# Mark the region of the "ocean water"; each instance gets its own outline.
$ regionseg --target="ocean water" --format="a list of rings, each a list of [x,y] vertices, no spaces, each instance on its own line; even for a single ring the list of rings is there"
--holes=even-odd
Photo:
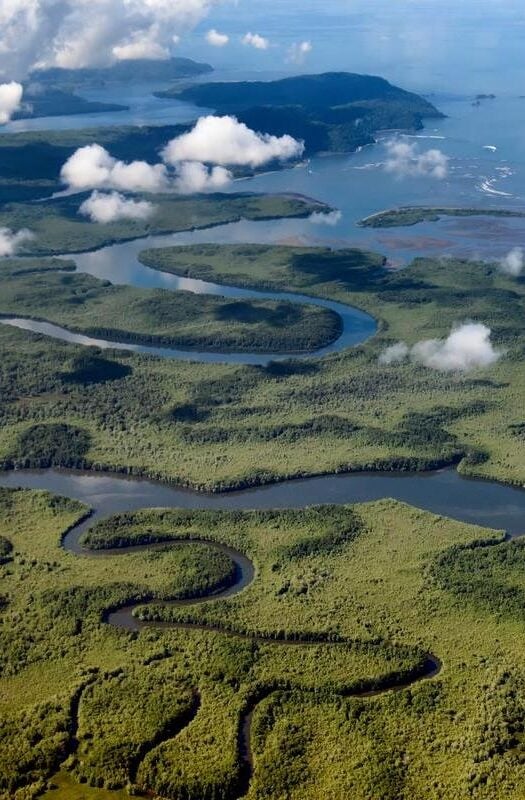
[[[238,69],[239,63],[248,69],[300,71],[346,70],[381,75],[415,90],[476,94],[480,92],[502,94],[525,93],[525,54],[523,44],[525,29],[525,6],[522,0],[267,0],[263,3],[250,0],[227,0],[217,6],[214,12],[181,46],[184,55],[192,55],[224,69]],[[212,26],[231,35],[230,45],[223,49],[210,47],[203,39],[204,32]],[[256,51],[241,44],[241,37],[248,29],[269,38],[270,46],[267,51]],[[310,40],[313,49],[302,65],[291,61],[288,50],[292,43]]]
[[[381,210],[405,205],[456,206],[490,209],[508,208],[525,209],[525,100],[514,97],[503,97],[473,105],[472,99],[453,99],[435,96],[434,103],[448,116],[442,120],[429,120],[424,131],[401,138],[414,145],[418,154],[437,148],[448,158],[448,175],[443,179],[426,176],[397,175],[386,171],[387,144],[396,134],[383,134],[378,139],[378,143],[353,154],[318,157],[296,168],[269,173],[235,183],[231,190],[275,192],[289,191],[308,195],[331,204],[340,213],[312,222],[284,220],[267,226],[266,235],[282,243],[329,244],[333,246],[363,246],[385,253],[393,263],[405,262],[417,254],[459,255],[491,258],[504,256],[511,247],[525,245],[525,220],[488,218],[444,219],[438,223],[427,223],[408,228],[377,230],[357,227],[359,220]],[[252,238],[253,222],[237,224],[237,234],[242,241]]]

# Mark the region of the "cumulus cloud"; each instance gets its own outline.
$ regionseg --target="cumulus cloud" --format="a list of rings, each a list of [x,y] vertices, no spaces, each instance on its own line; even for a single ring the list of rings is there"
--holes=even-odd
[[[188,194],[212,191],[216,191],[226,186],[232,180],[232,176],[231,172],[221,166],[217,166],[209,168],[201,162],[183,162],[177,165],[177,177],[175,181],[175,187],[178,192],[182,194]]]
[[[490,340],[491,334],[491,329],[480,323],[469,322],[454,328],[446,339],[434,339],[421,341],[410,348],[404,342],[400,342],[386,349],[379,357],[380,363],[385,364],[399,363],[409,358],[413,362],[441,371],[466,372],[477,368],[488,367],[497,361],[502,356],[502,351],[494,348]]]
[[[165,60],[170,57],[170,51],[168,47],[163,45],[159,42],[159,38],[158,26],[154,25],[147,31],[143,32],[133,33],[129,39],[122,44],[116,45],[112,48],[112,55],[118,61],[144,59]]]
[[[386,171],[402,177],[409,176],[426,176],[441,180],[447,177],[449,157],[438,149],[430,149],[423,152],[419,151],[417,144],[408,142],[401,139],[393,139],[385,143],[387,154],[385,165]]]
[[[525,265],[525,254],[523,248],[517,247],[509,251],[509,252],[499,263],[499,265],[501,272],[512,277],[519,277],[523,273]]]
[[[0,84],[0,125],[6,124],[11,118],[15,111],[19,109],[22,100],[23,92],[23,88],[21,84],[14,81],[8,83]]]
[[[105,224],[122,220],[146,220],[153,214],[155,207],[152,203],[145,201],[138,201],[131,199],[126,199],[124,195],[117,192],[105,193],[94,191],[90,197],[83,202],[79,209],[79,213],[90,218],[94,222]]]
[[[278,137],[257,133],[233,117],[208,116],[200,119],[189,133],[180,136],[168,143],[162,154],[165,163],[151,164],[144,161],[123,162],[113,157],[105,148],[98,144],[87,145],[76,150],[64,164],[61,170],[61,178],[71,191],[99,190],[127,192],[155,192],[172,191],[187,194],[197,192],[217,191],[227,185],[233,177],[226,165],[240,165],[257,167],[274,160],[284,160],[299,156],[303,151],[305,145],[289,136]],[[336,224],[337,219],[321,219],[327,224]]]
[[[268,39],[256,33],[248,32],[242,38],[242,43],[246,46],[250,46],[256,49],[261,50],[266,50],[270,47],[270,43]]]
[[[341,221],[343,216],[341,211],[335,209],[329,212],[313,212],[308,219],[310,223],[319,225],[336,226]]]
[[[194,161],[224,166],[231,165],[243,165],[255,168],[276,159],[283,161],[300,156],[304,149],[304,144],[287,135],[279,137],[255,132],[232,116],[208,116],[200,118],[193,129],[169,142],[163,152],[163,157],[167,164],[175,164],[179,162]]]
[[[299,43],[293,43],[288,50],[287,57],[287,61],[298,65],[303,64],[308,54],[312,51],[313,47],[311,41],[303,41]]]
[[[156,192],[166,190],[169,186],[169,180],[166,168],[163,164],[151,165],[143,161],[136,161],[128,163],[115,159],[101,146],[97,144],[91,144],[78,149],[64,164],[61,171],[61,180],[72,189],[79,191],[90,189],[114,189],[124,191],[133,191]]]
[[[23,243],[34,238],[34,234],[30,231],[26,229],[22,229],[16,232],[6,227],[0,227],[0,257],[11,256],[15,254]]]
[[[402,362],[408,358],[410,350],[408,346],[405,342],[399,342],[385,349],[379,356],[379,363],[385,365],[389,365]]]
[[[223,47],[229,43],[229,36],[225,34],[219,32],[215,29],[210,29],[207,33],[205,38],[208,43],[212,46],[217,47]]]
[[[174,37],[178,38],[203,20],[211,9],[224,0],[1,0],[0,5],[0,73],[22,77],[32,68],[56,66],[71,68],[106,65],[119,58],[137,58],[139,52],[147,53],[149,57],[165,57],[173,43]]]

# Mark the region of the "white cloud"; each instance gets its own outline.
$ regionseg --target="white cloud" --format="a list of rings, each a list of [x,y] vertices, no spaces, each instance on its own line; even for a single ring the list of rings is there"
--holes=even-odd
[[[499,265],[501,272],[512,277],[519,277],[523,273],[525,265],[525,254],[523,248],[519,247],[515,247],[499,262]]]
[[[183,162],[177,165],[177,171],[178,175],[175,181],[175,187],[178,192],[182,194],[188,194],[211,191],[216,191],[229,184],[232,179],[232,174],[228,170],[221,166],[217,166],[210,168],[199,162]]]
[[[21,84],[13,81],[5,84],[0,84],[0,125],[6,124],[11,118],[15,111],[19,110],[23,94],[23,88]]]
[[[341,211],[335,209],[329,212],[313,212],[308,219],[310,223],[319,225],[336,226],[341,221],[343,216]]]
[[[313,47],[311,41],[303,41],[299,43],[293,43],[288,50],[287,57],[287,62],[298,64],[303,64],[308,54],[312,51]]]
[[[215,29],[210,29],[207,33],[205,38],[208,43],[212,46],[217,47],[223,47],[229,43],[229,36],[225,34],[219,32]]]
[[[242,43],[246,46],[250,46],[256,49],[262,50],[266,50],[270,47],[270,43],[268,39],[256,33],[247,32],[242,38]]]
[[[379,364],[388,365],[396,363],[400,363],[408,357],[410,350],[408,346],[405,342],[399,342],[385,349],[379,356]]]
[[[168,174],[164,164],[151,165],[143,161],[137,161],[126,163],[115,159],[101,146],[97,144],[91,144],[78,149],[64,164],[61,171],[61,179],[72,189],[79,191],[89,189],[113,189],[127,191],[159,192],[169,188]]]
[[[136,57],[140,49],[154,57],[163,57],[173,44],[174,37],[179,37],[203,20],[211,9],[224,0],[0,0],[0,73],[22,77],[35,66],[59,66],[73,68],[110,64],[117,58]],[[149,42],[147,49],[139,43]]]
[[[105,224],[121,220],[144,220],[149,218],[156,208],[151,202],[128,199],[118,192],[112,192],[108,194],[94,191],[90,197],[83,202],[79,209],[79,213],[90,218],[94,222]]]
[[[232,173],[224,166],[232,164],[256,167],[276,159],[283,160],[301,155],[305,145],[289,136],[278,137],[257,133],[232,117],[218,117],[210,116],[201,118],[190,132],[170,141],[162,153],[165,162],[153,165],[143,161],[125,162],[115,159],[105,148],[98,144],[87,145],[76,150],[64,164],[61,170],[61,179],[72,191],[99,190],[114,190],[124,192],[152,192],[175,191],[186,194],[197,192],[216,191],[227,185],[232,179]]]
[[[473,369],[487,367],[496,362],[503,355],[502,351],[495,349],[490,341],[491,329],[480,323],[469,322],[454,328],[446,339],[434,339],[421,341],[410,348],[405,343],[401,342],[386,349],[379,357],[380,363],[385,364],[399,363],[408,358],[413,362],[434,369],[443,371],[467,372]]]
[[[385,166],[386,171],[402,177],[409,176],[427,176],[441,180],[447,177],[449,157],[438,149],[432,149],[422,152],[418,150],[417,144],[408,142],[401,139],[393,139],[385,143],[388,157]]]
[[[26,229],[21,229],[15,233],[10,228],[4,227],[0,227],[0,257],[11,256],[15,254],[23,243],[34,238],[34,234],[30,231]]]
[[[232,116],[206,116],[199,119],[193,130],[170,141],[163,152],[163,157],[166,162],[172,165],[182,161],[195,161],[220,165],[242,165],[257,167],[276,159],[283,161],[300,156],[304,149],[304,144],[287,135],[280,137],[255,132]]]
[[[167,60],[170,56],[170,51],[167,47],[160,44],[159,39],[158,26],[154,25],[146,33],[141,32],[132,34],[130,38],[125,42],[112,48],[112,55],[117,61],[126,60],[148,59],[161,60]]]
[[[500,358],[502,352],[495,350],[490,340],[491,329],[481,323],[466,323],[453,330],[445,340],[429,340],[420,342],[413,347],[411,353],[412,360],[435,369],[447,371],[468,371],[475,368],[489,366]]]

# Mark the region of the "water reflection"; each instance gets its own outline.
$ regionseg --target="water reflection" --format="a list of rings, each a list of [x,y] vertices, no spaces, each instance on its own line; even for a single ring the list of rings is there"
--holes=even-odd
[[[141,508],[172,507],[199,509],[258,509],[303,508],[318,504],[338,504],[367,502],[387,498],[392,498],[434,513],[477,525],[504,530],[513,535],[525,534],[525,491],[493,482],[464,478],[454,470],[444,470],[432,473],[397,474],[393,473],[360,473],[293,480],[246,491],[223,494],[204,494],[152,481],[116,476],[60,470],[18,471],[0,474],[0,486],[41,489],[77,499],[97,509],[100,517],[128,510],[136,510]]]

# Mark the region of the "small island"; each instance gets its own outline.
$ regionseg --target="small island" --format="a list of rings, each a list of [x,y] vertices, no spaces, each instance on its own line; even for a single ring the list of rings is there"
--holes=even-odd
[[[408,206],[395,209],[391,209],[379,212],[362,219],[358,223],[359,227],[380,228],[407,227],[426,222],[437,222],[443,217],[462,217],[485,216],[505,218],[525,218],[525,211],[506,209],[427,207],[418,207]]]

